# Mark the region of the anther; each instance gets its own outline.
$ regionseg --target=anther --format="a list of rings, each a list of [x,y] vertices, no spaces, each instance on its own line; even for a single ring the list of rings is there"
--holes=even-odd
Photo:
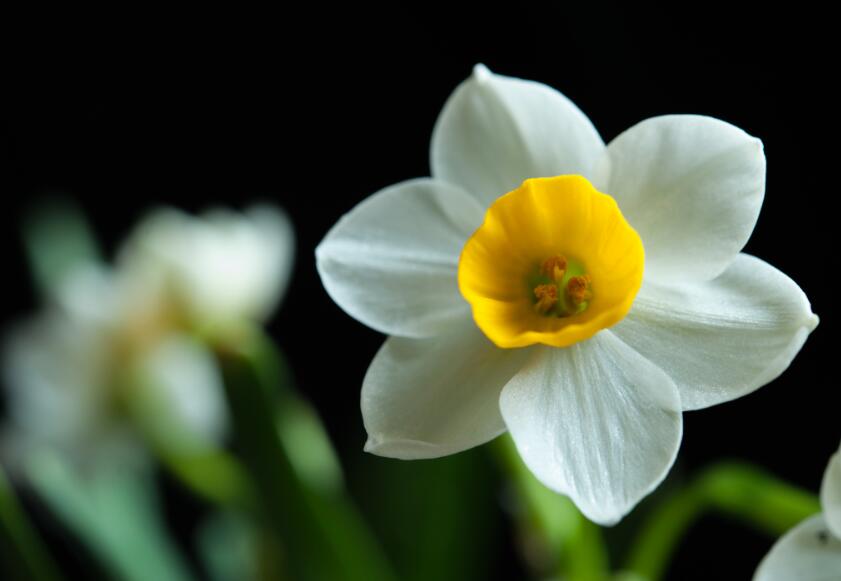
[[[545,260],[541,267],[541,274],[559,283],[563,278],[566,272],[568,264],[566,258],[560,255],[556,255]]]
[[[569,279],[566,289],[566,293],[572,303],[577,307],[592,298],[592,292],[590,288],[591,280],[590,275],[587,274],[579,276],[574,276]]]
[[[555,306],[558,302],[558,289],[556,285],[552,284],[543,284],[534,288],[534,293],[537,300],[535,304],[535,309],[539,312],[545,314]]]

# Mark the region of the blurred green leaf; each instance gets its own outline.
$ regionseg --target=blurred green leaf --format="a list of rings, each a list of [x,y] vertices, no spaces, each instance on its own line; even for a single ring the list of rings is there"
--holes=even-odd
[[[279,579],[278,574],[270,576],[261,574],[259,533],[248,518],[241,513],[230,511],[220,511],[213,514],[203,523],[198,532],[196,540],[199,554],[212,581],[238,581],[260,579]]]
[[[210,520],[202,525],[197,536],[197,542],[200,556],[213,581],[238,581],[242,579],[252,579],[251,566],[252,549],[249,536],[250,531],[241,519],[229,514],[216,514]]]
[[[61,198],[43,202],[31,210],[23,221],[23,238],[25,248],[36,287],[45,295],[50,295],[56,291],[68,273],[81,265],[98,262],[100,258],[99,251],[85,219],[78,207],[69,200]]]
[[[407,581],[423,581],[434,579],[484,580],[493,575],[494,560],[487,556],[493,553],[498,531],[498,500],[493,487],[488,484],[496,478],[482,451],[473,450],[442,458],[409,462],[367,455],[358,458],[354,472],[358,477],[354,482],[384,544],[393,558],[400,579]]]
[[[181,455],[175,454],[163,449],[159,449],[159,457],[167,468],[184,484],[197,495],[214,504],[251,510],[255,508],[254,492],[251,484],[239,463],[225,451],[209,449],[205,451]]]
[[[290,462],[301,479],[311,488],[327,495],[341,495],[344,485],[341,467],[323,426],[316,413],[309,404],[288,389],[284,389],[279,395],[277,407],[277,431],[284,449],[289,457]]]
[[[288,375],[272,344],[253,328],[226,336],[224,345],[217,342],[219,357],[230,407],[234,420],[236,443],[254,481],[265,515],[286,547],[285,562],[293,580],[310,580],[391,581],[394,577],[383,554],[354,507],[340,491],[325,492],[324,486],[312,486],[312,476],[325,468],[298,470],[287,446],[297,443],[285,440],[278,429],[277,406],[293,397]]]
[[[27,468],[28,477],[38,493],[61,519],[118,578],[128,581],[189,581],[192,577],[169,537],[161,520],[160,510],[148,470],[138,465],[127,467],[103,460],[91,466],[82,474],[55,453],[41,452],[33,457]]]
[[[60,581],[62,577],[36,531],[30,524],[24,509],[19,504],[14,491],[3,470],[0,465],[0,555],[5,555],[3,561],[15,567],[14,571],[5,571],[7,575],[16,575],[12,579],[39,581]]]

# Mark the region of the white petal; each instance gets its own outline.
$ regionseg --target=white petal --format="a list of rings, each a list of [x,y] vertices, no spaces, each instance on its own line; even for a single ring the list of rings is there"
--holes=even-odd
[[[79,323],[93,326],[100,325],[107,325],[112,319],[116,311],[118,300],[118,290],[111,272],[105,265],[96,263],[83,263],[65,275],[51,297],[52,301],[51,307],[61,311],[68,318]]]
[[[219,445],[227,432],[229,421],[221,375],[213,357],[202,344],[187,336],[172,335],[163,339],[149,352],[138,358],[133,369],[138,385],[131,395],[134,403],[144,407],[137,409],[146,416],[145,421],[154,423],[154,427],[159,430],[158,437],[165,438],[167,446],[202,447]]]
[[[285,214],[271,206],[256,206],[244,213],[215,209],[199,217],[192,216],[171,208],[163,208],[149,214],[121,248],[118,266],[128,309],[165,309],[173,303],[187,308],[190,315],[200,323],[208,320],[246,318],[264,320],[272,313],[284,291],[289,279],[294,255],[294,239],[291,224]]]
[[[822,515],[816,515],[799,524],[780,539],[762,561],[754,577],[754,581],[841,581],[841,541],[830,532]]]
[[[752,256],[740,254],[724,273],[711,281],[662,285],[646,280],[627,318],[610,330],[672,377],[679,389],[684,410],[699,409],[741,397],[770,382],[786,369],[818,322],[805,295],[793,281],[777,269]]]
[[[588,118],[564,95],[543,84],[494,74],[482,65],[477,65],[472,76],[458,86],[445,105],[436,123],[431,144],[431,164],[433,177],[462,186],[486,207],[499,196],[517,187],[527,178],[574,174],[589,176],[596,160],[604,149],[604,143]]]
[[[565,349],[540,347],[523,369],[504,388],[500,401],[503,418],[525,463],[546,486],[570,497],[587,517],[600,524],[615,524],[660,483],[673,463],[682,435],[682,420],[677,389],[667,375],[606,330],[590,339]]]
[[[111,437],[112,411],[109,402],[109,342],[111,337],[107,330],[94,322],[58,308],[51,308],[31,321],[13,330],[5,340],[3,358],[3,369],[9,414],[13,426],[12,437],[27,443],[54,446],[69,454],[81,457],[92,453],[100,444]]]
[[[455,186],[427,179],[420,179],[401,183],[378,192],[359,204],[333,227],[316,250],[317,267],[326,290],[337,304],[352,316],[369,326],[387,334],[415,337],[430,336],[446,329],[452,319],[467,316],[469,308],[457,288],[457,266],[459,256],[465,242],[482,221],[483,210],[471,197]]]
[[[688,115],[671,115],[646,120],[627,130],[611,142],[596,168],[595,186],[616,199],[624,215],[641,236],[646,252],[646,276],[660,279],[711,278],[722,272],[746,243],[755,225],[764,195],[765,181],[765,159],[761,142],[734,126],[714,118]]]
[[[369,437],[365,450],[379,455],[405,459],[432,458],[459,452],[489,441],[506,430],[499,412],[499,394],[503,386],[520,368],[527,355],[528,349],[504,350],[496,347],[467,319],[453,326],[448,334],[426,339],[389,338],[375,357],[364,380],[361,402],[364,422]]]
[[[825,517],[828,525],[837,538],[841,538],[841,450],[832,456],[825,472],[821,489],[821,502]]]
[[[266,204],[252,206],[242,213],[219,209],[213,210],[202,215],[207,224],[206,268],[196,269],[192,280],[194,296],[207,298],[201,307],[205,313],[217,309],[264,321],[274,312],[285,293],[291,277],[295,254],[295,239],[293,225],[286,213],[279,208]]]

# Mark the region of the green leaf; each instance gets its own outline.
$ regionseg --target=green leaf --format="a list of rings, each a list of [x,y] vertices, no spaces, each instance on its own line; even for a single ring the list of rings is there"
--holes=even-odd
[[[104,458],[81,473],[55,453],[43,451],[35,455],[27,467],[28,476],[35,489],[65,524],[86,543],[89,548],[117,577],[126,581],[189,581],[192,577],[172,543],[160,518],[160,510],[148,470],[144,467],[119,465],[110,458]]]
[[[324,428],[312,407],[289,389],[281,390],[277,407],[277,431],[281,442],[297,474],[311,488],[327,495],[341,495],[344,485],[341,467]]]
[[[406,581],[424,581],[432,579],[484,580],[493,575],[493,562],[487,555],[493,553],[497,538],[498,498],[491,483],[495,476],[482,450],[472,450],[443,458],[408,462],[369,455],[358,457],[354,472],[360,477],[354,482],[380,536],[393,559],[400,578]]]
[[[18,502],[13,489],[1,466],[0,469],[0,555],[5,555],[3,562],[13,564],[16,575],[14,579],[28,579],[34,581],[60,581],[62,577],[36,531],[31,525],[25,512]],[[12,571],[6,571],[7,575],[12,575]]]
[[[37,288],[45,295],[50,296],[57,290],[68,273],[82,265],[98,263],[100,255],[96,244],[85,219],[79,208],[68,199],[55,199],[35,207],[26,217],[23,222],[23,240],[33,277]]]
[[[277,405],[293,398],[288,376],[273,347],[255,328],[226,336],[224,345],[217,339],[218,354],[235,429],[237,447],[253,479],[259,500],[268,521],[286,547],[285,563],[293,579],[307,580],[392,581],[394,577],[379,547],[355,508],[340,490],[330,490],[330,486],[314,485],[313,474],[322,474],[317,478],[323,480],[324,468],[299,470],[287,446],[295,444],[295,439],[286,440],[278,429]],[[315,446],[316,454],[326,440]]]
[[[240,581],[244,579],[258,579],[257,568],[255,561],[258,546],[257,533],[248,518],[237,512],[225,511],[212,514],[200,527],[196,539],[199,554],[212,581]]]

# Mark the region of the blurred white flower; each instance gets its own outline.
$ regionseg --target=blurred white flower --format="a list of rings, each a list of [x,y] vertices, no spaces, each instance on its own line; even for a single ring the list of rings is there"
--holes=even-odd
[[[7,457],[11,454],[15,460],[25,459],[33,447],[53,446],[77,460],[83,459],[87,450],[108,448],[118,451],[132,448],[132,441],[124,427],[116,418],[114,394],[106,387],[111,381],[113,364],[112,323],[115,311],[113,286],[108,273],[92,265],[86,265],[67,276],[53,295],[51,304],[30,321],[21,325],[6,338],[3,363],[4,383],[7,388],[7,400],[9,423],[5,428],[3,443]]]
[[[171,208],[157,210],[144,220],[126,242],[118,256],[117,266],[123,293],[137,297],[137,301],[126,301],[130,309],[144,302],[155,302],[152,308],[161,311],[160,302],[169,303],[169,308],[183,311],[182,316],[205,323],[230,319],[246,319],[264,321],[273,312],[288,283],[292,262],[294,241],[291,228],[284,215],[267,206],[253,207],[244,214],[219,209],[210,211],[198,219]]]
[[[823,512],[807,519],[795,527],[779,539],[760,565],[754,577],[754,581],[841,581],[841,448],[831,458],[824,474],[821,489],[821,501]]]
[[[509,430],[525,463],[546,486],[570,496],[587,517],[604,524],[615,523],[664,478],[674,460],[682,435],[682,411],[703,408],[746,395],[775,378],[788,366],[818,321],[802,291],[791,279],[765,262],[740,252],[754,228],[764,194],[765,160],[761,142],[734,126],[709,117],[685,115],[651,118],[629,129],[606,146],[588,118],[564,96],[543,84],[495,75],[481,66],[453,92],[437,120],[431,143],[432,177],[399,183],[369,197],[341,219],[316,249],[317,265],[326,291],[349,315],[391,336],[373,360],[363,383],[361,404],[370,453],[408,459],[438,457],[480,445]]]
[[[195,217],[170,208],[157,209],[144,219],[122,245],[114,269],[92,264],[81,265],[64,277],[42,312],[7,336],[3,362],[10,420],[3,436],[7,453],[25,455],[32,446],[53,446],[82,461],[94,451],[140,449],[126,419],[127,406],[137,406],[158,429],[173,431],[172,445],[216,443],[224,436],[228,422],[221,379],[211,354],[194,336],[206,326],[249,320],[263,323],[272,313],[287,286],[294,254],[292,228],[285,215],[269,207],[255,207],[243,213],[215,210]]]

